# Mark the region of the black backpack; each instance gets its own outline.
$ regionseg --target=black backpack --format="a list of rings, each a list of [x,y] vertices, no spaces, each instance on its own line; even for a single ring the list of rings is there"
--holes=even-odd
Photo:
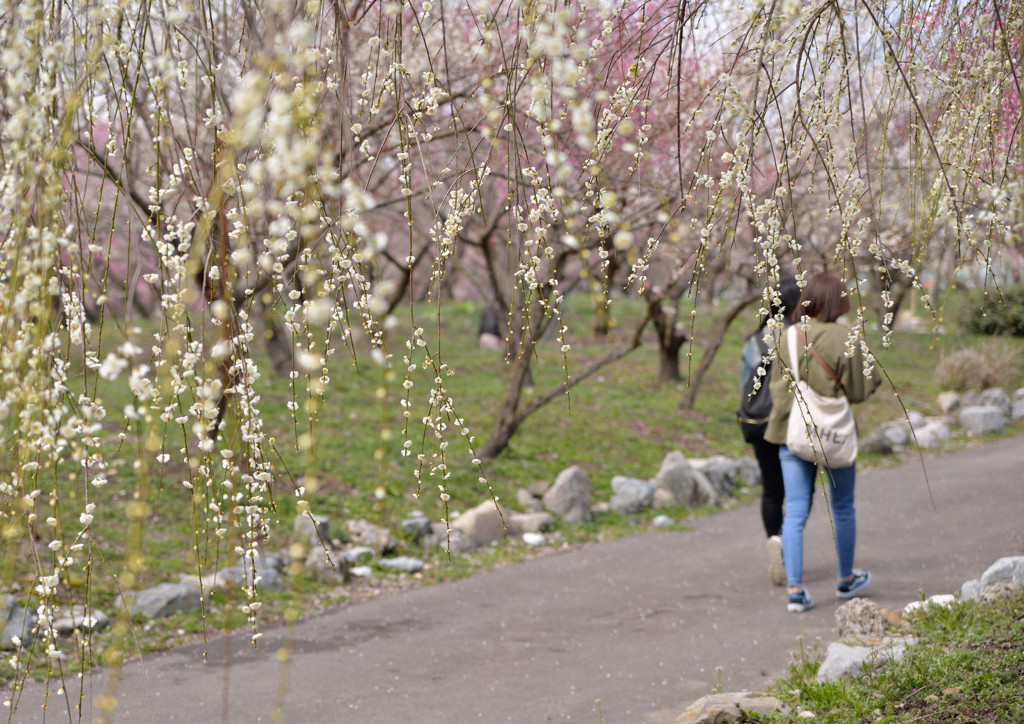
[[[767,425],[768,418],[772,408],[772,401],[769,389],[769,379],[771,371],[770,362],[764,365],[767,372],[764,376],[760,378],[761,385],[759,389],[754,392],[754,382],[757,377],[753,374],[750,379],[743,380],[742,389],[742,395],[737,416],[745,442],[752,443],[762,441]],[[759,351],[762,359],[768,355],[768,347],[760,331],[753,335],[757,342]]]

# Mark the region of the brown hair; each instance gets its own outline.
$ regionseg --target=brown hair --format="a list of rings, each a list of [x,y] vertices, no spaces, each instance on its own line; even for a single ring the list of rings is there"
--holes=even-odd
[[[832,322],[850,310],[849,298],[843,295],[843,286],[839,277],[829,273],[819,273],[809,280],[803,291],[802,300],[805,304],[804,313],[809,316],[825,322]]]

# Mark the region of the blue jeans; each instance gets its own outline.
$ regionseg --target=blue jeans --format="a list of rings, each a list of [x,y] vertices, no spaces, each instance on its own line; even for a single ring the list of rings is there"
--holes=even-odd
[[[782,530],[783,558],[789,585],[802,587],[803,551],[803,535],[810,508],[818,466],[795,456],[785,445],[781,445],[779,451],[784,483],[786,504]],[[834,537],[838,558],[838,576],[841,581],[847,579],[852,575],[856,537],[856,514],[854,504],[854,495],[856,463],[846,468],[824,468],[825,475],[823,483],[831,511]]]

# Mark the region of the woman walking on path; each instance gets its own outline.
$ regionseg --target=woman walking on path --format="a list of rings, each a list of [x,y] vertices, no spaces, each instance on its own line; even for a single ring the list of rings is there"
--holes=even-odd
[[[786,584],[786,574],[783,562],[781,534],[785,493],[778,444],[767,441],[764,436],[771,407],[770,381],[772,372],[771,363],[762,361],[771,353],[768,344],[764,339],[764,331],[770,316],[764,316],[758,329],[748,336],[741,351],[739,380],[741,389],[740,407],[738,417],[744,438],[751,446],[760,469],[762,482],[761,515],[766,537],[769,576],[774,584],[780,586]],[[786,328],[792,323],[802,293],[793,276],[780,279],[778,304],[773,300],[770,306],[771,318],[782,311]],[[754,391],[754,381],[759,381],[761,386]],[[759,377],[758,372],[763,365],[764,370]]]
[[[802,584],[803,535],[819,466],[795,456],[785,444],[788,421],[794,398],[789,375],[782,372],[795,366],[800,378],[819,394],[836,397],[844,394],[851,403],[858,403],[868,398],[880,384],[881,376],[876,367],[865,377],[865,360],[859,344],[851,345],[852,354],[847,357],[849,328],[835,321],[851,307],[840,278],[824,272],[811,278],[804,289],[802,299],[804,318],[797,326],[803,336],[795,361],[791,358],[787,344],[780,344],[778,367],[770,383],[773,405],[765,435],[767,441],[778,444],[785,491],[786,507],[782,530],[783,555],[788,585],[788,611],[800,613],[811,608],[814,603]],[[831,507],[838,562],[837,597],[852,598],[869,586],[871,578],[869,571],[853,567],[856,538],[856,514],[854,504],[856,462],[845,468],[824,468],[824,492]]]

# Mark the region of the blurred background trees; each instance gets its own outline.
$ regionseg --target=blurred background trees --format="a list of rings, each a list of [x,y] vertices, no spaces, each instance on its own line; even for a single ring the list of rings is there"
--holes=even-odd
[[[276,449],[287,445],[308,463],[329,435],[319,423],[333,376],[380,386],[381,457],[405,455],[412,484],[443,488],[452,467],[500,454],[529,415],[627,354],[659,354],[662,379],[688,381],[681,406],[692,406],[704,374],[731,323],[754,325],[781,276],[828,269],[842,275],[854,300],[852,343],[864,344],[876,325],[883,345],[908,297],[937,325],[944,289],[978,286],[992,305],[1020,278],[1024,205],[1021,140],[1021,5],[1007,2],[575,2],[187,0],[181,3],[6,0],[0,4],[0,268],[0,421],[10,454],[0,465],[0,517],[5,555],[19,556],[24,539],[38,543],[36,600],[44,613],[70,572],[88,564],[88,527],[102,494],[111,455],[130,458],[137,484],[130,522],[140,537],[153,479],[169,476],[194,503],[202,536],[244,554],[269,536],[268,515],[281,480],[290,480],[300,501],[319,486],[310,464],[286,470]],[[506,387],[490,432],[468,429],[446,385],[444,315],[450,299],[489,304],[504,339]],[[261,387],[268,374],[291,380],[291,439],[270,439],[261,412]],[[561,388],[527,393],[533,364],[552,355],[565,367]],[[594,310],[590,329],[569,329],[562,313],[569,295],[587,295]],[[648,311],[633,329],[619,328],[614,303],[625,294],[639,295]],[[607,338],[607,356],[575,365],[572,341],[588,334]],[[713,333],[695,339],[690,310],[714,316]],[[114,385],[129,386],[131,403],[111,409],[103,402]],[[122,436],[116,450],[100,443],[103,430]]]

